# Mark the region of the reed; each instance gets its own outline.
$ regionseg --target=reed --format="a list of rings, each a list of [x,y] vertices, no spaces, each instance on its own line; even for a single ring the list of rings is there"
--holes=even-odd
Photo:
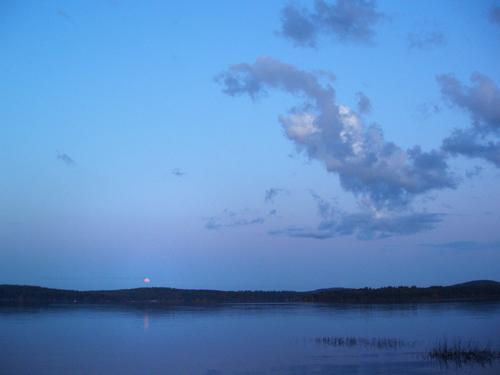
[[[428,353],[428,357],[446,364],[452,363],[458,366],[461,366],[465,364],[482,364],[480,365],[490,364],[495,360],[500,359],[500,352],[492,349],[488,345],[483,346],[470,342],[464,343],[460,340],[450,343],[446,340],[442,340],[435,345]]]
[[[313,340],[318,344],[322,345],[334,347],[361,347],[384,350],[389,349],[399,349],[405,347],[412,347],[415,345],[413,342],[409,342],[394,338],[376,338],[348,337],[335,337],[325,336],[323,337],[318,337]]]

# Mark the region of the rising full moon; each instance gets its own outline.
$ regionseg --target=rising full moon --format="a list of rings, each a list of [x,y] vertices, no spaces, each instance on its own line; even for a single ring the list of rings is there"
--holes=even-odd
[[[150,283],[151,281],[151,279],[147,277],[146,277],[143,279],[144,283]]]

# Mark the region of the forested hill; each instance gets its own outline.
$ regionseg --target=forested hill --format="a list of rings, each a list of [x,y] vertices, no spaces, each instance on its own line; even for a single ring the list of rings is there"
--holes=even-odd
[[[0,305],[60,304],[130,304],[149,305],[242,303],[393,303],[435,302],[450,301],[500,301],[500,282],[481,280],[448,286],[416,287],[404,287],[362,288],[358,289],[348,288],[339,288],[321,289],[305,292],[283,291],[228,291],[206,290],[179,289],[156,287],[99,291],[85,291],[54,289],[35,286],[9,285],[0,285]]]

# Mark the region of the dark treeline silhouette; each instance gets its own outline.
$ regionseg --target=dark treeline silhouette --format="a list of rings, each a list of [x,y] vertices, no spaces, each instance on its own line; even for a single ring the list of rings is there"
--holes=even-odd
[[[35,286],[9,285],[0,285],[0,304],[5,305],[50,304],[169,304],[208,304],[231,303],[405,303],[459,301],[500,301],[500,283],[493,281],[475,281],[449,286],[435,286],[422,288],[413,286],[409,287],[402,286],[396,287],[370,288],[340,288],[322,289],[304,292],[284,291],[226,291],[179,289],[156,287],[100,291],[85,291],[54,289]]]

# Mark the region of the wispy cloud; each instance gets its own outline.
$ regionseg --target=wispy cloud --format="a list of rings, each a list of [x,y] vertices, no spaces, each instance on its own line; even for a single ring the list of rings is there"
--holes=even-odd
[[[446,39],[443,33],[436,31],[431,32],[409,33],[407,36],[407,44],[410,49],[415,49],[424,50],[431,49],[439,47],[446,45]]]
[[[256,215],[254,215],[247,210],[233,211],[226,209],[219,215],[209,217],[205,219],[205,228],[211,230],[217,230],[223,228],[229,228],[261,224],[265,223],[265,217]]]
[[[62,9],[58,9],[56,13],[58,16],[62,18],[71,23],[72,22],[72,18],[66,11]]]
[[[313,192],[312,194],[317,204],[317,209],[320,220],[319,224],[314,227],[290,227],[283,229],[269,231],[273,235],[284,235],[292,237],[319,239],[328,239],[343,236],[354,236],[358,239],[363,240],[368,240],[384,238],[395,236],[410,235],[433,229],[439,223],[440,223],[445,215],[440,213],[413,212],[393,213],[389,213],[382,215],[368,209],[364,209],[356,213],[348,213],[344,212],[331,203],[322,198]]]
[[[470,169],[465,171],[465,177],[468,178],[473,178],[480,175],[482,173],[483,169],[483,167],[479,166],[474,166],[474,168]]]
[[[75,166],[76,164],[75,160],[65,153],[57,152],[56,159],[64,163],[65,165],[70,166]]]
[[[500,241],[481,242],[477,241],[450,241],[452,242],[432,243],[421,244],[421,246],[430,248],[463,251],[472,251],[495,250],[500,250]]]
[[[265,191],[265,195],[264,199],[266,203],[274,203],[275,199],[279,196],[283,194],[287,194],[288,192],[288,190],[281,188],[270,188]]]
[[[175,168],[171,170],[171,174],[177,177],[182,177],[187,174],[182,170],[178,168]]]
[[[356,94],[358,98],[357,108],[359,113],[364,114],[368,114],[370,113],[372,108],[370,99],[362,92],[360,91]]]
[[[330,4],[323,0],[316,0],[312,11],[305,8],[294,5],[288,5],[283,8],[281,16],[281,30],[279,34],[290,40],[297,46],[308,47],[314,47],[319,35],[333,36],[338,42],[371,42],[375,34],[374,28],[378,22],[382,19],[383,15],[377,11],[376,2],[373,0],[339,0],[335,1]]]
[[[490,10],[489,15],[490,21],[498,25],[500,25],[500,6],[492,6]]]
[[[417,105],[416,109],[418,117],[422,119],[426,119],[441,112],[441,108],[438,104],[431,101],[427,101],[429,102],[424,102]]]

